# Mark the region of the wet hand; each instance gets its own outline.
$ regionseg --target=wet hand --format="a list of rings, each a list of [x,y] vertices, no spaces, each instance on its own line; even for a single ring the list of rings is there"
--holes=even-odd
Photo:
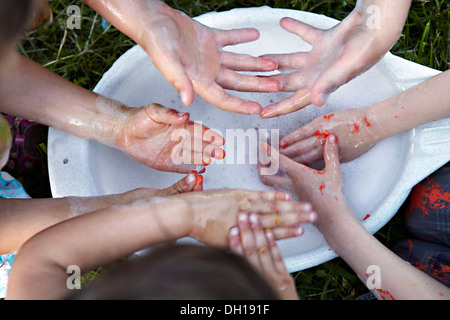
[[[275,59],[278,63],[278,69],[283,72],[270,78],[279,80],[282,87],[280,91],[295,92],[292,96],[276,103],[266,107],[260,115],[264,118],[269,118],[290,113],[301,109],[310,104],[321,106],[325,104],[329,95],[343,85],[367,70],[380,60],[390,48],[392,40],[383,38],[367,24],[367,17],[357,12],[353,12],[345,19],[333,28],[326,30],[322,30],[291,18],[283,18],[280,23],[284,29],[297,35],[310,44],[313,48],[308,52],[298,52],[290,54],[265,55],[265,57]],[[283,73],[284,68],[290,72]]]
[[[328,136],[332,133],[337,137],[339,146],[339,156],[341,162],[348,162],[358,157],[373,147],[380,140],[378,131],[380,127],[375,116],[371,116],[366,107],[361,109],[351,109],[337,112],[318,117],[311,122],[296,130],[285,137],[280,141],[281,153],[298,162],[316,167],[323,163],[323,154],[325,142]]]
[[[259,39],[259,32],[254,29],[221,30],[209,28],[192,19],[183,13],[175,10],[162,3],[150,11],[148,20],[142,28],[137,41],[148,53],[155,65],[180,94],[183,103],[187,106],[193,102],[196,93],[208,102],[223,110],[233,112],[245,114],[259,114],[262,110],[262,106],[258,103],[241,99],[226,92],[225,89],[241,91],[264,92],[279,91],[279,84],[277,80],[242,74],[236,71],[273,71],[277,66],[276,62],[271,59],[227,52],[222,47],[253,41]]]
[[[277,164],[280,169],[280,173],[276,175],[260,175],[260,179],[264,184],[291,192],[301,201],[307,201],[311,203],[318,215],[315,225],[321,225],[330,218],[337,218],[341,212],[348,212],[346,201],[343,188],[341,170],[339,160],[337,138],[331,133],[325,140],[324,150],[323,154],[325,166],[324,170],[320,171],[312,169],[293,160],[279,153],[273,148],[266,144],[266,148],[270,148],[271,155],[271,159],[278,159],[279,163]]]
[[[302,224],[315,222],[317,216],[308,202],[291,201],[291,197],[288,193],[277,191],[253,191],[238,189],[224,190],[211,190],[175,195],[176,199],[181,199],[187,203],[192,213],[192,220],[191,236],[192,236],[210,245],[227,246],[227,235],[230,228],[236,225],[236,220],[239,213],[243,211],[254,212],[260,215],[261,223],[264,228],[271,228],[276,238],[279,239],[293,237],[300,235],[304,232]]]
[[[225,143],[223,137],[200,124],[189,121],[189,113],[180,113],[157,104],[152,104],[139,108],[125,108],[124,114],[116,133],[116,144],[119,149],[138,161],[157,170],[184,173],[199,169],[211,163],[211,158],[222,159],[226,155],[220,147]]]

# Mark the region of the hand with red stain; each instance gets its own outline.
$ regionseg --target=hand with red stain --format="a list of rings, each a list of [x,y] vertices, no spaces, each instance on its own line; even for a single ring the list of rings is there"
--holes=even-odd
[[[187,106],[192,104],[196,94],[213,105],[223,110],[243,114],[259,114],[262,110],[262,106],[258,102],[244,100],[227,92],[225,89],[241,91],[264,92],[274,92],[279,91],[280,85],[277,80],[240,73],[239,71],[247,71],[264,72],[276,70],[277,64],[274,60],[262,57],[255,57],[245,54],[236,54],[222,49],[227,46],[245,43],[257,40],[261,34],[254,28],[227,30],[211,29],[161,1],[151,0],[138,0],[131,3],[123,0],[96,1],[90,0],[84,1],[114,26],[139,44],[149,55],[153,63],[167,80],[179,92],[182,102]]]
[[[323,156],[325,160],[325,168],[321,171],[315,170],[296,162],[282,154],[279,154],[275,149],[270,147],[271,159],[279,159],[279,167],[282,174],[274,175],[260,175],[260,179],[264,184],[292,192],[300,201],[308,201],[312,204],[314,209],[319,215],[316,224],[324,224],[320,221],[326,221],[329,215],[335,218],[340,216],[334,212],[340,212],[339,207],[345,207],[346,205],[337,151],[338,147],[336,137],[331,133],[325,140]],[[259,167],[263,166],[259,163]],[[267,149],[270,146],[266,145]]]
[[[315,224],[329,245],[354,271],[379,299],[450,299],[450,289],[418,269],[407,263],[387,248],[372,235],[355,216],[347,205],[343,188],[337,143],[334,135],[330,133],[324,146],[325,171],[314,170],[292,160],[271,148],[271,159],[279,159],[279,167],[283,174],[271,176],[260,176],[261,181],[267,185],[291,191],[299,199],[303,201],[310,201],[318,215]],[[380,271],[381,287],[371,287],[367,268],[376,265]]]
[[[339,145],[339,154],[341,162],[348,162],[358,157],[372,148],[378,141],[377,122],[375,118],[370,122],[370,116],[366,107],[361,109],[351,109],[335,112],[332,116],[328,115],[318,117],[311,122],[298,129],[281,139],[280,144],[282,148],[280,152],[294,160],[301,163],[314,165],[314,161],[318,164],[323,162],[323,151],[326,138],[332,133],[337,137]]]
[[[327,30],[318,29],[303,22],[290,18],[283,18],[280,23],[281,27],[301,38],[312,46],[311,51],[285,54],[278,54],[264,55],[264,57],[275,59],[278,63],[278,68],[282,73],[270,77],[279,81],[282,85],[281,91],[295,92],[292,96],[265,108],[260,117],[268,118],[286,114],[299,110],[312,103],[317,106],[323,106],[326,102],[329,95],[343,85],[366,71],[380,60],[398,39],[400,35],[408,14],[411,0],[389,1],[370,0],[368,1],[360,1],[351,13],[341,22]],[[374,17],[374,7],[380,15],[374,18],[384,27],[373,27]],[[285,74],[282,70],[288,70]]]
[[[189,121],[189,113],[180,113],[157,104],[151,104],[140,108],[123,107],[123,118],[115,133],[117,148],[121,150],[138,161],[157,170],[184,173],[194,170],[200,166],[208,166],[211,162],[211,158],[222,159],[225,155],[221,147],[224,143],[224,138],[220,135],[200,124]]]

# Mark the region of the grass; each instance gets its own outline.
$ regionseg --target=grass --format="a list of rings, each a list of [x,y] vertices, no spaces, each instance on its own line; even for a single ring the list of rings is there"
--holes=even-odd
[[[80,1],[54,0],[49,2],[53,12],[53,21],[29,32],[24,36],[20,46],[21,53],[67,79],[91,91],[103,75],[120,56],[135,44],[134,42],[111,26],[105,26],[99,16]],[[450,41],[450,3],[446,0],[424,1],[414,0],[402,35],[390,52],[408,60],[443,71],[449,69]],[[364,285],[342,259],[338,258],[313,268],[294,273],[300,296],[304,299],[329,299],[342,300],[353,299],[368,292]],[[206,1],[173,0],[166,2],[174,8],[182,11],[191,16],[195,16],[212,11],[223,11],[238,7],[256,7],[266,5],[273,7],[296,9],[323,14],[338,19],[343,19],[353,9],[356,1],[281,0],[265,1],[247,0],[235,1],[231,0],[225,1],[210,0]],[[35,170],[40,171],[17,176],[31,195],[37,197],[51,197],[44,153],[43,153],[41,158],[41,163]],[[375,235],[378,239],[388,246],[407,236],[403,223],[403,207],[396,216]],[[70,30],[66,28],[66,8],[72,4],[80,6],[82,13],[82,30]],[[103,272],[101,268],[85,277],[85,284]],[[44,140],[40,150],[45,152],[46,148]]]

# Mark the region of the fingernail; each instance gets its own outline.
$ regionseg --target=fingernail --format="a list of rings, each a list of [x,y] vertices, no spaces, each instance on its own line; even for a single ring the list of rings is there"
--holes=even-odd
[[[206,156],[203,156],[202,160],[204,165],[209,165],[211,162],[211,158]]]
[[[223,149],[219,149],[218,153],[220,154],[216,155],[216,152],[217,148],[215,148],[214,155],[214,157],[216,157],[220,160],[225,158],[225,151]]]
[[[281,140],[280,143],[280,147],[282,148],[286,148],[288,146],[288,142],[284,140]]]
[[[235,237],[239,235],[239,231],[238,227],[235,226],[233,227],[229,230],[229,235],[233,237]]]
[[[197,178],[197,180],[195,184],[197,186],[202,185],[203,183],[203,176],[199,175]]]
[[[299,226],[296,230],[296,235],[298,236],[303,234],[304,230],[305,229],[301,226]]]
[[[266,230],[265,233],[266,237],[268,240],[272,240],[274,239],[274,235],[272,231],[270,230]]]
[[[192,171],[187,177],[186,181],[188,184],[192,184],[195,180],[196,182],[196,176]]]
[[[199,170],[199,174],[201,174],[205,173],[206,169],[207,168],[203,168],[200,172]]]
[[[246,222],[248,220],[248,216],[247,213],[243,212],[244,213],[240,213],[238,217],[238,220],[241,222]]]
[[[307,211],[311,211],[312,209],[312,205],[308,203],[304,205],[304,210]]]
[[[315,222],[317,218],[317,213],[313,212],[311,212],[310,215],[310,220],[311,222]]]
[[[335,135],[331,134],[330,136],[329,134],[328,140],[329,138],[329,142],[333,143],[337,143],[337,137]]]
[[[259,216],[255,213],[251,213],[249,217],[250,221],[253,225],[256,225],[259,221]]]

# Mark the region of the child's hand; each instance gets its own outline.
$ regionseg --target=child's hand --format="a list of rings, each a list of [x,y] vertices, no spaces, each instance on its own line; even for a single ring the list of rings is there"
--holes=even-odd
[[[270,186],[287,190],[294,193],[300,201],[307,201],[311,203],[318,214],[316,225],[320,228],[328,221],[339,217],[340,213],[349,211],[347,206],[343,188],[340,163],[339,160],[337,140],[335,136],[331,134],[326,139],[324,149],[324,157],[325,167],[323,171],[318,171],[310,168],[298,163],[283,155],[278,153],[274,148],[270,148],[271,155],[271,159],[279,159],[279,168],[285,174],[281,175],[261,175],[260,178],[263,183]]]
[[[326,139],[330,134],[334,134],[338,138],[340,162],[346,162],[351,161],[366,152],[371,148],[380,140],[378,130],[380,130],[376,117],[370,116],[367,108],[361,109],[350,109],[318,117],[311,122],[291,133],[280,141],[281,153],[298,162],[305,164],[311,164],[317,161],[322,161],[323,157],[323,151]]]
[[[189,113],[180,114],[173,110],[157,104],[151,104],[140,108],[130,108],[125,111],[126,117],[120,121],[122,125],[116,130],[116,144],[118,148],[140,162],[148,166],[161,171],[168,171],[182,173],[186,173],[211,163],[211,158],[222,159],[225,155],[220,147],[225,143],[222,136],[197,123],[189,121]]]
[[[136,40],[148,53],[155,65],[180,94],[182,101],[186,106],[192,104],[196,93],[208,102],[225,111],[247,114],[261,113],[262,109],[261,104],[251,101],[245,101],[228,93],[223,89],[264,92],[278,91],[280,87],[277,80],[241,74],[235,71],[273,71],[277,66],[275,61],[265,58],[227,52],[222,50],[223,47],[253,41],[259,39],[259,32],[254,29],[220,30],[209,28],[192,19],[183,13],[171,8],[164,3],[160,3],[151,10],[140,29],[140,35]]]
[[[343,85],[367,70],[380,60],[397,40],[400,34],[409,8],[408,1],[401,0],[396,3],[387,1],[383,4],[373,5],[382,11],[379,17],[374,17],[369,4],[361,4],[345,19],[333,28],[326,30],[317,29],[309,25],[291,18],[283,18],[280,23],[283,28],[297,35],[313,46],[310,52],[300,52],[288,54],[266,55],[264,57],[275,59],[278,63],[279,70],[286,69],[290,72],[271,76],[272,79],[279,80],[282,85],[281,91],[295,92],[292,96],[265,108],[261,114],[262,118],[269,118],[294,112],[312,103],[317,106],[324,105],[329,95]],[[376,22],[383,24],[383,28],[377,28]],[[382,19],[382,21],[374,21],[370,19]]]
[[[242,255],[266,278],[276,291],[281,299],[286,300],[299,299],[293,279],[286,267],[275,240],[275,236],[271,230],[264,231],[262,225],[259,214],[243,212],[239,214],[237,226],[230,229],[228,237],[229,248],[236,253]]]
[[[177,200],[181,200],[186,203],[192,213],[192,217],[189,223],[192,225],[190,235],[210,245],[225,246],[228,232],[231,227],[236,225],[236,221],[238,213],[244,211],[259,213],[263,228],[273,228],[274,235],[278,239],[286,238],[301,235],[304,231],[301,224],[314,222],[318,216],[312,211],[312,207],[309,203],[294,201],[290,201],[290,195],[286,193],[278,191],[252,191],[237,189],[229,190],[208,190],[200,192],[195,192],[170,196]]]

